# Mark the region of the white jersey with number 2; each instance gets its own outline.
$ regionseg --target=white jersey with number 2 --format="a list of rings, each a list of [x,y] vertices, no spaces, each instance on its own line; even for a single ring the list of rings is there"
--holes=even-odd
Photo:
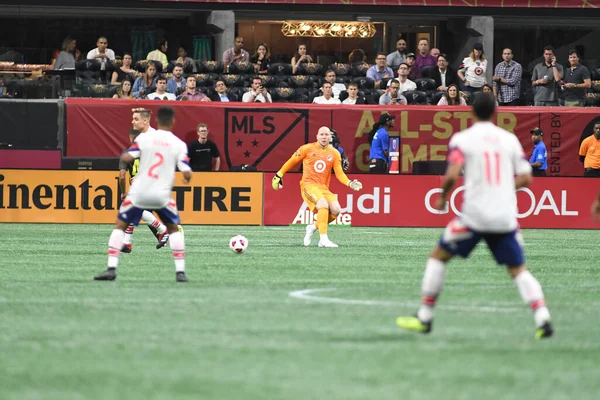
[[[159,209],[165,207],[171,199],[176,167],[181,171],[191,170],[187,154],[187,145],[171,132],[159,129],[155,131],[150,131],[140,134],[128,151],[133,157],[140,158],[139,171],[128,193],[127,197],[135,207],[146,209]]]
[[[464,196],[460,220],[471,229],[481,232],[510,232],[518,227],[515,181],[515,175],[531,173],[531,166],[525,158],[522,147],[515,135],[489,122],[477,122],[471,127],[454,135],[450,140],[448,162],[462,164],[464,168]]]

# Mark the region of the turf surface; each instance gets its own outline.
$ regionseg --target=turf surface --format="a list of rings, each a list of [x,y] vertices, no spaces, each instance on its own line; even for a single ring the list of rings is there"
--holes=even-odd
[[[532,318],[505,271],[495,265],[482,244],[470,260],[451,262],[431,336],[401,332],[395,325],[395,317],[415,313],[424,263],[441,230],[434,229],[331,228],[330,237],[342,247],[338,249],[303,248],[303,227],[262,228],[254,227],[185,227],[188,284],[176,284],[172,257],[168,249],[154,250],[154,239],[144,226],[135,231],[133,253],[122,256],[116,282],[94,282],[91,277],[105,269],[109,225],[16,225],[5,225],[1,256],[0,307],[0,400],[46,399],[270,399],[300,400],[316,399],[597,399],[600,392],[600,345],[598,341],[600,305],[600,272],[595,231],[537,230],[525,231],[527,263],[544,288],[557,333],[548,341],[535,341]],[[236,255],[227,248],[230,236],[245,234],[251,243],[246,254]]]

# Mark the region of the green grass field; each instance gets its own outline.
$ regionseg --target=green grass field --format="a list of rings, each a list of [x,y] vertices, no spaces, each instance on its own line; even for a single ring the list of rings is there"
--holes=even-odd
[[[112,228],[106,225],[4,225],[0,288],[0,400],[49,399],[219,399],[270,400],[341,399],[597,399],[600,392],[600,345],[599,341],[600,281],[596,231],[525,230],[527,264],[544,287],[557,334],[548,341],[535,341],[532,317],[503,268],[496,266],[482,244],[469,260],[451,262],[431,336],[401,332],[395,325],[395,317],[414,313],[418,304],[420,283],[425,260],[441,229],[331,228],[330,236],[340,249],[303,248],[303,227],[262,228],[256,227],[185,227],[188,284],[176,284],[172,257],[169,249],[156,250],[149,230],[142,226],[134,234],[134,253],[122,255],[116,282],[95,282],[91,277],[105,269],[108,237]],[[245,255],[233,254],[228,248],[228,239],[235,234],[246,234],[251,244]]]

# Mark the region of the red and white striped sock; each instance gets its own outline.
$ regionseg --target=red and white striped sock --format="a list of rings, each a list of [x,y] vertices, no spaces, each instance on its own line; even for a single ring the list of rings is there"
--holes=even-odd
[[[525,270],[514,278],[514,281],[524,302],[529,305],[533,312],[536,327],[539,327],[550,320],[550,314],[546,305],[542,288],[539,282],[528,270]]]
[[[416,316],[423,322],[428,322],[432,320],[433,316],[433,309],[443,287],[445,270],[445,263],[434,258],[429,258],[427,262],[422,282],[421,295],[421,305]]]
[[[126,229],[123,243],[125,245],[130,245],[132,242],[132,235],[134,230],[134,226],[133,225],[129,225]]]
[[[114,229],[111,234],[109,239],[108,254],[108,268],[115,268],[118,266],[120,253],[124,240],[125,232],[119,229]]]
[[[173,253],[175,265],[176,272],[185,272],[185,245],[183,235],[178,231],[170,234],[169,239],[169,243]]]

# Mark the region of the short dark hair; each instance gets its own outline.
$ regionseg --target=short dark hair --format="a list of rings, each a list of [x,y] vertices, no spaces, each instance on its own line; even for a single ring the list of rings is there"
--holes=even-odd
[[[387,54],[383,52],[379,52],[379,54],[378,52],[375,58],[377,59],[379,56],[385,56],[387,60]]]
[[[397,79],[392,79],[390,82],[390,88],[392,84],[397,83],[399,85],[400,85],[400,81]]]
[[[351,82],[348,84],[348,88],[350,88],[352,85],[352,87],[356,87],[358,90],[358,84],[355,82]]]
[[[325,76],[327,76],[327,74],[332,73],[336,74],[336,76],[337,76],[336,72],[334,70],[330,69],[328,69],[327,71],[326,69]]]
[[[164,75],[162,75],[158,77],[156,81],[158,83],[160,81],[165,81],[166,83],[167,79]]]
[[[183,70],[184,66],[182,63],[177,63],[174,65],[174,69],[176,67],[181,67]]]
[[[439,60],[440,57],[444,58],[447,61],[449,61],[449,58],[448,58],[446,53],[440,53],[437,58]]]
[[[167,42],[168,41],[164,38],[160,38],[157,42],[157,44],[156,49],[161,50],[162,46],[164,46]]]
[[[196,80],[196,76],[192,75],[188,75],[186,78],[186,80],[190,80],[188,79],[193,78],[195,80]]]
[[[547,51],[552,51],[554,53],[555,50],[553,46],[549,45],[548,45],[543,48],[544,52]]]
[[[410,68],[410,66],[405,62],[403,62],[398,65],[398,69],[401,67],[399,66],[405,65],[409,70]]]
[[[172,124],[174,119],[174,110],[172,107],[168,106],[163,106],[158,109],[157,114],[157,119],[158,125],[164,126],[167,125],[167,126]]]
[[[568,56],[572,56],[570,55],[574,54],[579,58],[581,58],[578,51],[575,49],[570,49],[568,55]]]
[[[255,80],[260,80],[262,85],[262,78],[259,76],[253,76],[251,79],[252,84]]]
[[[489,121],[492,117],[495,111],[496,101],[492,93],[488,92],[479,92],[475,98],[473,105],[473,114],[481,121]]]

